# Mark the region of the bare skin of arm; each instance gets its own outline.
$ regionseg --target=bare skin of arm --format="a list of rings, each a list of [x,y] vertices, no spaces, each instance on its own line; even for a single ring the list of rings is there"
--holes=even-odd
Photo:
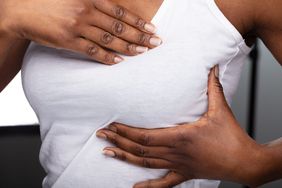
[[[260,38],[271,52],[278,62],[282,65],[282,21],[281,23],[282,15],[281,9],[282,7],[282,2],[278,0],[260,0],[262,1],[250,0],[247,1],[243,0],[236,0],[232,1],[222,0],[215,0],[220,9],[239,31],[243,36],[246,40],[247,44],[251,45],[255,38]]]
[[[14,78],[16,74],[20,71],[23,57],[27,48],[29,44],[29,41],[27,40],[22,39],[22,40],[10,38],[6,36],[2,36],[4,37],[0,37],[0,58],[1,56],[0,63],[0,92],[4,89],[7,84]]]
[[[256,33],[258,37],[262,39],[262,40],[271,52],[281,65],[282,65],[282,21],[281,23],[282,15],[282,11],[281,13],[282,5],[282,1],[276,0],[266,0],[262,1],[256,1],[255,5],[256,5],[258,10],[255,16],[256,16]]]
[[[236,120],[225,99],[222,87],[217,77],[218,73],[217,68],[213,68],[209,76],[208,96],[209,102],[208,110],[199,121],[192,123],[185,123],[171,128],[155,129],[140,129],[117,123],[110,124],[109,129],[104,129],[97,132],[97,136],[114,144],[118,147],[108,147],[104,149],[104,154],[122,160],[147,168],[167,169],[171,170],[164,178],[137,183],[134,187],[139,188],[153,187],[155,188],[172,187],[186,180],[193,179],[216,179],[232,181],[254,187],[282,178],[282,138],[273,141],[265,144],[259,144],[247,135]],[[278,0],[232,0],[216,0],[216,3],[225,15],[234,25],[246,39],[247,44],[252,44],[255,38],[260,38],[282,66],[282,1]]]

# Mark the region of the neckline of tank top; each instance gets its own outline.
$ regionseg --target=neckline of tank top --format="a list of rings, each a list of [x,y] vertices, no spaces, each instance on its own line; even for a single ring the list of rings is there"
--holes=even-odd
[[[155,24],[153,25],[158,25],[158,24],[160,20],[163,16],[166,11],[166,10],[168,7],[168,1],[170,0],[163,0],[163,1],[159,8],[153,17],[151,21],[151,23]]]

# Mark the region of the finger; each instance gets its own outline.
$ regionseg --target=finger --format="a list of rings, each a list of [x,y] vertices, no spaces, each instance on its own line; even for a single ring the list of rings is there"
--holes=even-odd
[[[107,156],[111,157],[139,166],[147,168],[158,169],[170,169],[173,165],[171,162],[163,159],[150,158],[144,157],[139,157],[115,147],[108,147],[103,150],[103,154]]]
[[[119,63],[124,60],[121,57],[105,50],[101,47],[95,43],[85,39],[81,38],[77,39],[76,38],[75,44],[69,47],[71,49],[86,55],[92,59],[104,64],[111,65]]]
[[[146,182],[136,183],[138,184],[134,185],[134,188],[146,188],[150,187],[157,188],[171,188],[182,183],[183,182],[187,180],[186,178],[179,174],[175,172],[171,171],[164,177],[159,179],[144,181]]]
[[[104,1],[95,1],[94,4],[96,8],[109,15],[128,24],[140,30],[145,31],[151,33],[155,33],[156,31],[156,27],[151,23],[147,22],[143,19],[122,6],[118,5],[117,4],[107,0],[102,0]]]
[[[90,26],[92,27],[89,27],[82,29],[82,36],[104,47],[123,54],[128,55],[137,55],[137,54],[146,52],[149,49],[146,47],[140,46],[134,45],[136,44],[129,43],[121,39],[116,37],[109,33],[99,28]]]
[[[120,123],[115,122],[111,124],[110,123],[109,128],[110,130],[124,137],[125,138],[129,139],[144,146],[159,146],[170,147],[174,147],[178,140],[181,136],[179,132],[176,127],[166,128],[148,129],[131,127]],[[169,139],[167,139],[168,137],[169,135]]]
[[[160,38],[150,34],[141,31],[123,22],[113,18],[101,12],[97,11],[93,11],[92,15],[93,15],[89,21],[90,24],[100,28],[116,36],[129,42],[133,43],[151,48],[153,48],[159,46],[162,42]]]
[[[223,88],[219,80],[219,68],[217,64],[216,66],[212,68],[209,75],[208,86],[208,110],[210,115],[210,113],[214,113],[216,112],[223,109],[224,110],[229,109],[228,103],[227,102],[225,98]]]
[[[119,135],[109,130],[99,130],[97,133],[97,137],[108,140],[109,141],[119,148],[125,151],[133,154],[137,156],[144,157],[152,157],[168,159],[165,157],[168,157],[175,152],[173,150],[172,148],[158,147],[151,147],[143,146],[134,142]]]

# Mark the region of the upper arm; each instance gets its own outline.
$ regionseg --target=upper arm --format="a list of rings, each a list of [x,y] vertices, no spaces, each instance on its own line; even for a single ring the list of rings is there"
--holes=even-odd
[[[29,44],[29,41],[25,40],[19,40],[14,43],[6,56],[5,61],[1,64],[0,69],[0,92],[3,90],[16,75],[20,70],[21,68],[23,58],[27,48]]]
[[[271,52],[278,62],[282,65],[282,33],[269,32],[269,34],[264,34],[264,35],[260,37],[265,44],[266,46]]]
[[[282,10],[282,1],[280,0],[263,0],[259,1],[255,0],[256,12],[256,31],[257,35],[264,43],[281,65],[282,65]]]

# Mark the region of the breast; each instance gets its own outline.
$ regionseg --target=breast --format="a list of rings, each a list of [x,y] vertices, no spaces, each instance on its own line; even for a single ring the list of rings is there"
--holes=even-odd
[[[40,111],[39,115],[62,119],[67,118],[89,118],[105,116],[117,116],[119,120],[125,123],[133,123],[137,126],[147,126],[173,123],[181,121],[191,121],[200,116],[205,111],[206,107],[207,76],[212,63],[191,60],[195,55],[190,54],[188,49],[184,54],[183,47],[177,45],[173,46],[164,45],[145,54],[133,58],[126,57],[126,61],[116,65],[111,66],[99,64],[77,55],[70,52],[56,50],[37,45],[33,45],[30,49],[30,58],[24,66],[24,82],[26,93],[34,107]],[[77,111],[83,112],[83,116]]]
[[[92,61],[83,56],[64,50],[53,49],[34,44],[29,49],[26,55],[23,67],[23,82],[26,94],[31,104],[38,113],[38,117],[48,117],[54,119],[78,119],[94,117],[108,119],[114,116],[121,122],[143,127],[164,126],[168,124],[194,121],[204,113],[207,107],[207,81],[209,70],[216,64],[220,64],[220,77],[225,90],[227,99],[230,99],[236,87],[236,83],[223,79],[230,62],[238,53],[238,41],[234,40],[232,33],[209,13],[206,1],[192,2],[170,3],[171,8],[156,24],[160,29],[158,34],[162,37],[163,42],[161,46],[141,55],[133,57],[124,57],[125,61],[119,64],[111,66],[101,64]],[[185,15],[187,21],[172,21],[181,19]],[[239,74],[234,76],[239,77]]]

